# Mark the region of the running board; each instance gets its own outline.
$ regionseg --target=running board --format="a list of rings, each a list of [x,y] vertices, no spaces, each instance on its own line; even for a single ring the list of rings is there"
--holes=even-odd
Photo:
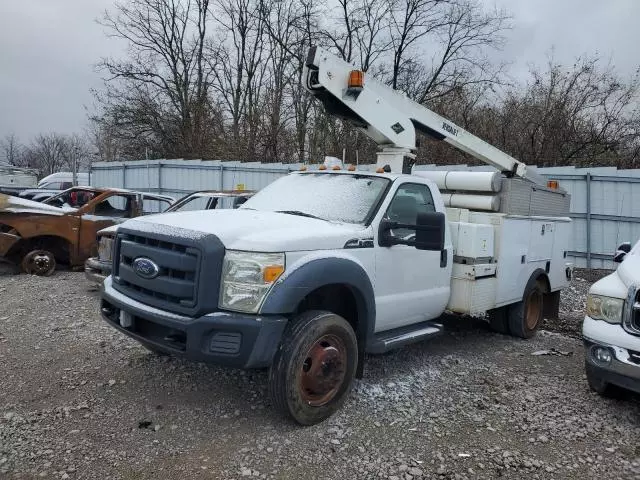
[[[370,344],[368,345],[367,352],[373,354],[381,354],[408,344],[416,342],[439,335],[443,329],[442,324],[437,323],[430,321],[402,327],[376,334]]]

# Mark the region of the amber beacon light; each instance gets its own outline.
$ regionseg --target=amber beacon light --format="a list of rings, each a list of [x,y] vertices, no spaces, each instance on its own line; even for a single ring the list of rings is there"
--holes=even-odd
[[[359,94],[363,89],[364,85],[364,72],[360,70],[351,70],[348,79],[347,94],[357,98]]]

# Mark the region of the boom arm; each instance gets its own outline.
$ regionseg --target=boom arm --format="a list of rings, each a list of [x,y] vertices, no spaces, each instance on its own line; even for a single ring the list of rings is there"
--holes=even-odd
[[[311,47],[305,65],[304,77],[306,81],[306,88],[323,103],[328,113],[341,117],[353,123],[380,146],[383,150],[379,154],[379,159],[400,154],[415,159],[416,143],[415,129],[437,140],[442,140],[482,161],[508,175],[525,178],[535,183],[546,185],[546,181],[523,163],[517,160],[423,106],[411,100],[401,93],[369,77],[363,82],[356,85],[350,85],[350,77],[354,67],[348,63],[319,47]]]

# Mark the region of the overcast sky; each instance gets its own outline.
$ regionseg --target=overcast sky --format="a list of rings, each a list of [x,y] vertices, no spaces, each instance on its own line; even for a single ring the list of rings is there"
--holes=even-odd
[[[23,143],[39,132],[73,133],[81,131],[86,124],[87,110],[93,104],[90,89],[101,86],[100,74],[94,71],[94,65],[101,57],[120,54],[121,44],[105,37],[102,27],[94,22],[104,10],[112,7],[114,0],[0,0],[0,139],[13,131]],[[631,75],[640,63],[637,49],[640,44],[640,30],[636,24],[640,15],[640,0],[481,0],[488,5],[497,5],[508,10],[514,17],[505,48],[496,57],[512,64],[511,73],[516,78],[526,78],[528,63],[543,64],[553,45],[558,60],[569,64],[578,55],[598,53],[611,61],[622,74]]]

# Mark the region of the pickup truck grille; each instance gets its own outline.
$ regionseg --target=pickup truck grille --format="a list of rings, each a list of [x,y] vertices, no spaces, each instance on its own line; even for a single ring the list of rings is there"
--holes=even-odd
[[[123,227],[119,228],[114,247],[112,280],[114,288],[123,294],[140,302],[163,310],[190,316],[196,316],[217,310],[219,281],[224,255],[224,248],[216,236],[180,230],[156,232],[151,227],[141,226],[135,229]],[[158,266],[157,276],[151,278],[146,278],[137,273],[134,267],[134,261],[139,257],[147,258]]]
[[[636,295],[635,301],[633,306],[631,310],[631,323],[634,329],[640,333],[640,290]]]
[[[194,307],[197,302],[197,294],[196,283],[200,256],[198,251],[180,244],[131,234],[125,234],[118,237],[118,262],[116,273],[118,280],[118,284],[130,294],[141,299],[146,303],[155,304],[173,305],[185,307]],[[159,268],[159,274],[155,278],[147,279],[140,276],[134,271],[133,264],[134,260],[140,257],[150,258]]]
[[[632,287],[629,290],[624,314],[623,325],[627,332],[633,335],[640,336],[640,288]]]

